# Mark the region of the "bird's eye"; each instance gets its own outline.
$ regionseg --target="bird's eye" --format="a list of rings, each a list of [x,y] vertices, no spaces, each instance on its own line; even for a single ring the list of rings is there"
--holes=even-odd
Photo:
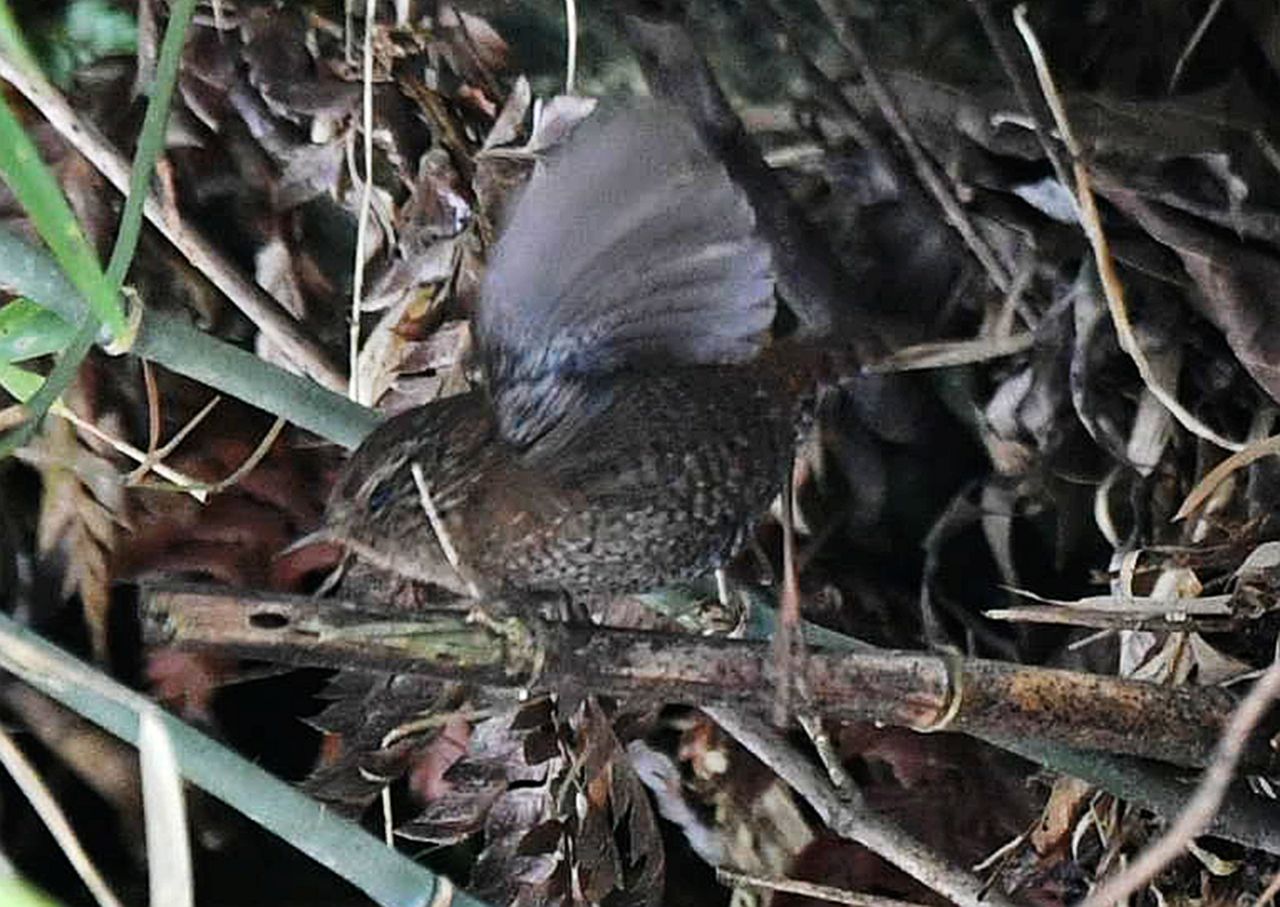
[[[370,512],[377,513],[390,502],[393,494],[393,485],[390,479],[383,479],[374,489],[371,493],[368,500],[368,505]]]

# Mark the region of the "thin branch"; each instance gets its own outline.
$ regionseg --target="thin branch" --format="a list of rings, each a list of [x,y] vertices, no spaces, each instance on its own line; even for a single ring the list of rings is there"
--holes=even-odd
[[[861,41],[848,22],[847,18],[832,0],[815,0],[831,27],[838,43],[849,54],[886,121],[903,146],[921,183],[939,204],[949,225],[959,233],[963,241],[980,263],[994,285],[1003,292],[1007,292],[1011,283],[1010,276],[992,248],[976,229],[961,205],[911,131],[896,101],[876,71]]]
[[[1219,13],[1225,0],[1213,0],[1200,21],[1177,60],[1168,84],[1168,93],[1172,94],[1176,90],[1185,69],[1212,23]]]
[[[774,724],[779,727],[787,726],[791,718],[793,694],[799,692],[802,703],[809,695],[800,678],[804,653],[804,638],[801,629],[801,595],[797,568],[794,526],[795,514],[795,461],[793,457],[788,465],[786,481],[781,494],[783,549],[783,569],[780,606],[773,641],[774,657],[777,674],[777,689],[772,718]]]
[[[1044,119],[1042,104],[1038,104],[1026,87],[1022,72],[1016,62],[1003,28],[993,15],[988,0],[969,0],[973,7],[1020,104],[1031,120],[1035,134],[1060,184],[1070,192],[1073,186],[1068,168],[1050,134],[1050,125]]]
[[[855,907],[924,907],[917,903],[854,892],[796,879],[768,878],[740,872],[723,867],[718,867],[715,874],[723,884],[744,886],[767,891],[784,892]]]
[[[117,438],[104,431],[92,422],[81,417],[60,401],[56,401],[51,408],[52,413],[66,420],[77,428],[120,453],[140,463],[145,463],[148,455],[127,442]],[[150,465],[156,473],[203,503],[208,497],[200,481],[160,462],[156,462]]]
[[[121,907],[121,903],[104,880],[85,851],[65,814],[34,768],[4,729],[0,726],[0,762],[30,803],[100,907]]]
[[[1089,171],[1084,161],[1082,149],[1076,139],[1042,49],[1026,17],[1025,3],[1014,9],[1014,20],[1032,58],[1042,91],[1073,161],[1077,199],[1083,226],[1091,245],[1119,345],[1132,359],[1145,385],[1187,431],[1228,450],[1239,451],[1244,445],[1220,436],[1185,409],[1172,393],[1160,383],[1138,340],[1130,320],[1124,292],[1100,219]]]
[[[704,710],[737,741],[772,770],[813,808],[836,835],[863,845],[927,886],[964,907],[1008,907],[1012,903],[1001,895],[987,891],[981,880],[949,862],[916,840],[883,816],[867,808],[856,789],[839,790],[775,730],[759,720],[730,709],[710,708]]]
[[[1187,495],[1173,519],[1175,521],[1187,518],[1205,504],[1219,486],[1234,473],[1267,456],[1280,455],[1280,434],[1260,440],[1251,442],[1242,449],[1225,458],[1204,476]]]
[[[146,217],[190,262],[216,286],[299,368],[326,387],[336,390],[345,389],[344,377],[329,363],[327,355],[316,343],[302,334],[299,326],[266,291],[245,277],[236,266],[191,225],[172,217],[155,192],[148,192],[145,205]],[[130,169],[127,161],[93,125],[79,116],[59,92],[30,78],[7,58],[0,54],[0,77],[11,84],[43,114],[52,126],[122,193],[129,191]]]
[[[149,448],[145,457],[134,470],[125,477],[126,484],[140,483],[144,476],[176,449],[213,410],[222,399],[220,395],[215,395],[190,419],[182,426],[167,443],[159,446],[159,398],[156,392],[153,369],[149,360],[142,359],[144,375],[148,375],[147,384],[149,411]]]
[[[447,528],[435,504],[421,463],[414,461],[411,465],[411,473],[419,494],[420,503],[437,541],[449,564],[463,582],[472,598],[479,598],[479,591],[474,581],[467,576]]]
[[[834,745],[821,720],[818,716],[810,714],[801,717],[800,722],[825,769],[830,781],[837,789],[847,794],[856,790],[855,782],[845,769],[835,750]]]
[[[160,460],[158,449],[160,445],[162,413],[159,389],[152,364],[146,360],[141,360],[142,373],[147,402],[148,422],[148,442],[145,457],[136,471],[130,475],[126,481],[137,481],[149,470],[151,463]]]
[[[1121,872],[1113,876],[1093,891],[1080,907],[1106,907],[1123,901],[1153,878],[1170,862],[1182,853],[1190,841],[1208,827],[1223,800],[1252,733],[1280,693],[1280,659],[1277,659],[1258,681],[1233,714],[1223,733],[1213,759],[1192,799],[1163,837],[1149,847]]]
[[[870,373],[889,373],[946,368],[985,362],[1026,352],[1034,346],[1035,336],[1030,330],[1004,336],[979,337],[968,340],[922,342],[900,348],[891,355],[868,366],[866,371]]]
[[[354,259],[352,296],[349,329],[349,362],[348,395],[353,401],[365,403],[376,402],[362,399],[360,380],[360,360],[361,321],[369,224],[371,214],[373,187],[373,37],[376,15],[376,0],[366,0],[365,11],[362,70],[362,158],[364,170],[361,180]]]
[[[255,468],[267,454],[287,423],[284,419],[278,417],[255,448],[243,462],[227,476],[209,486],[208,490],[215,493],[224,490],[238,482]]]
[[[575,90],[578,52],[578,18],[576,4],[576,0],[564,0],[564,4],[566,20],[566,65],[565,94],[573,95]]]

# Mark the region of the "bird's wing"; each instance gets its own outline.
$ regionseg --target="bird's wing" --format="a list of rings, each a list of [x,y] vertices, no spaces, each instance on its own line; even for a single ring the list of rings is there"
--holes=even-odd
[[[684,118],[670,108],[648,103],[616,113],[595,115],[538,168],[521,197],[491,259],[474,323],[501,432],[508,441],[540,457],[556,451],[575,433],[575,425],[609,405],[609,374],[623,370],[743,362],[757,355],[775,314],[770,257],[747,201]]]

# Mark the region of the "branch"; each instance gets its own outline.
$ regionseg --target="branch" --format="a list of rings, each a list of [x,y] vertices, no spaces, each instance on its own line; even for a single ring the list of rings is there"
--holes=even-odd
[[[189,262],[225,294],[292,363],[330,389],[338,390],[346,387],[342,375],[329,361],[326,352],[303,333],[298,323],[263,289],[243,275],[237,267],[197,230],[164,205],[154,191],[145,200],[145,215]],[[47,118],[50,124],[123,194],[129,192],[129,163],[93,125],[79,116],[56,89],[39,79],[34,79],[0,53],[0,78],[10,83]]]
[[[343,877],[384,907],[427,907],[431,904],[450,903],[458,907],[485,907],[481,902],[453,889],[450,883],[385,845],[354,824],[158,708],[153,702],[70,656],[6,616],[0,614],[0,666],[120,738],[137,745],[141,715],[151,714],[164,725],[174,746],[181,772],[189,780]]]
[[[1169,863],[1183,852],[1194,837],[1204,832],[1220,806],[1250,738],[1272,704],[1280,695],[1280,658],[1260,678],[1233,714],[1222,734],[1212,762],[1193,797],[1167,832],[1121,871],[1104,882],[1084,901],[1082,907],[1102,907],[1126,901],[1131,894],[1144,886]]]
[[[925,885],[964,907],[1008,907],[1011,903],[997,892],[987,891],[981,880],[961,868],[951,864],[882,815],[868,808],[855,791],[838,789],[807,759],[803,757],[773,728],[760,719],[730,710],[712,707],[704,710],[730,735],[771,769],[811,806],[836,835],[857,842],[887,860]]]
[[[280,369],[248,352],[205,333],[182,318],[146,308],[130,352],[238,398],[344,446],[354,448],[377,423],[378,415],[313,381]],[[0,227],[0,289],[32,299],[72,324],[80,323],[88,306],[47,251]]]
[[[143,605],[154,641],[297,664],[424,674],[512,689],[569,686],[632,699],[714,705],[766,715],[775,685],[768,642],[692,637],[548,622],[529,616],[471,621],[454,609],[391,614],[348,602],[279,595],[244,595],[209,586],[152,586],[143,590]],[[844,653],[818,650],[810,654],[801,673],[814,702],[831,719],[879,722],[922,730],[945,730],[1067,745],[1194,766],[1206,766],[1236,700],[1217,688],[1168,687],[1140,681],[984,660],[909,652]],[[1263,767],[1276,761],[1263,740],[1256,739],[1247,750],[1246,762]]]

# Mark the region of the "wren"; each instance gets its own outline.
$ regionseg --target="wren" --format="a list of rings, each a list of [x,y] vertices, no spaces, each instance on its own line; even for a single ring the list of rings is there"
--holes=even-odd
[[[770,251],[757,234],[754,214],[742,194],[683,117],[654,103],[617,113],[593,115],[536,168],[491,256],[472,324],[484,382],[481,388],[401,413],[375,430],[349,460],[327,503],[329,532],[356,554],[398,574],[462,593],[560,593],[583,601],[686,581],[722,565],[781,489],[793,453],[801,393],[786,345],[770,341],[776,309]]]

